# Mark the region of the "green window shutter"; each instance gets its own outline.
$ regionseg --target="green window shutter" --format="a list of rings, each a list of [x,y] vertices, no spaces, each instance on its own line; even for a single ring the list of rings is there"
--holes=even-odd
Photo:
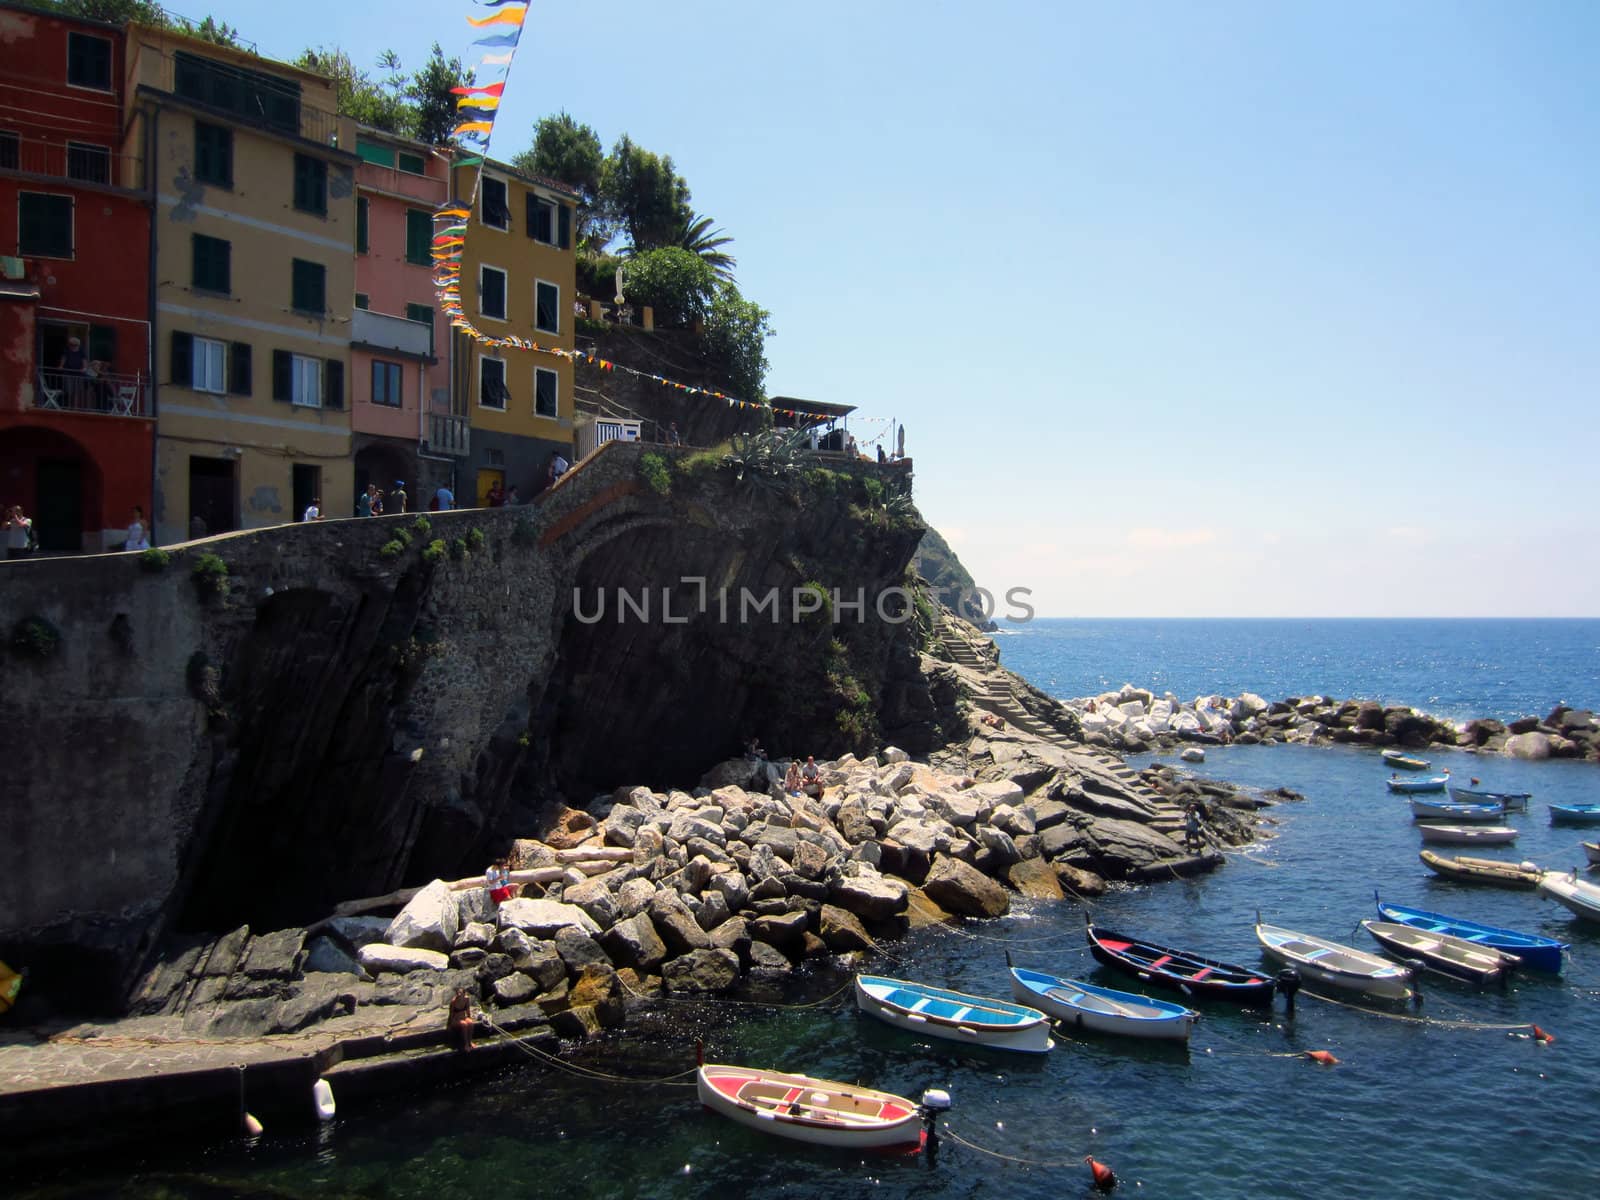
[[[422,156],[401,151],[398,155],[398,169],[403,172],[419,175],[426,175],[425,161]]]
[[[325,365],[324,396],[323,401],[324,407],[330,409],[340,409],[344,408],[343,392],[344,364],[337,360],[326,360]]]
[[[177,385],[188,386],[192,383],[192,336],[187,332],[173,331],[171,335],[169,368],[170,382]]]
[[[327,210],[327,164],[322,160],[306,155],[296,154],[294,166],[294,208],[323,216]]]
[[[357,253],[367,254],[369,250],[369,199],[360,196],[357,201],[356,244]]]
[[[361,310],[368,310],[370,307],[370,298],[367,294],[357,292],[354,298],[354,308]]]
[[[292,284],[291,307],[297,311],[320,314],[326,311],[325,267],[321,264],[295,258],[292,262]]]
[[[230,345],[228,363],[228,390],[231,394],[247,396],[252,395],[252,346],[248,343],[235,342]]]
[[[357,143],[357,154],[364,161],[379,166],[392,168],[395,164],[395,151],[391,148],[358,136]]]
[[[568,205],[558,205],[558,247],[563,250],[569,249],[571,245],[571,231],[572,213]]]
[[[415,210],[408,210],[407,215],[406,248],[406,262],[418,265],[428,265],[431,261],[432,221],[430,214]]]
[[[191,283],[195,288],[225,294],[231,292],[231,242],[198,234],[192,234],[193,265]]]
[[[292,354],[288,351],[275,349],[273,353],[272,388],[272,397],[274,401],[290,402],[292,398]]]

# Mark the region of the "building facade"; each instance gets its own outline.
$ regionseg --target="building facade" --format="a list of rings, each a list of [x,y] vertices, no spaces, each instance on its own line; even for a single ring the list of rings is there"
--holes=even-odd
[[[575,260],[573,234],[575,194],[561,185],[520,175],[507,165],[486,161],[468,226],[461,266],[461,298],[465,314],[479,330],[492,337],[515,335],[544,347],[571,352],[574,346]],[[482,504],[496,481],[525,500],[548,485],[550,463],[557,452],[570,463],[574,455],[573,365],[569,357],[536,350],[487,347],[457,331],[453,343],[452,388],[469,416],[471,443],[457,493],[458,505]],[[455,167],[456,197],[464,202],[471,192],[476,167]]]
[[[0,511],[18,503],[31,518],[43,553],[121,549],[135,505],[151,512],[154,423],[152,419],[149,236],[151,222],[142,149],[123,145],[126,41],[119,28],[0,4]]]
[[[464,405],[454,403],[450,388],[448,327],[440,323],[432,270],[433,213],[449,199],[451,161],[448,152],[365,126],[357,132],[357,222],[352,352],[353,486],[358,494],[371,482],[388,491],[404,479],[411,506],[420,508],[441,484],[455,488],[457,467],[470,449],[469,425]]]
[[[130,25],[127,33],[128,145],[143,146],[153,175],[152,258],[157,431],[154,508],[159,541],[295,521],[315,497],[329,517],[353,512],[349,369],[357,228],[355,127],[337,114],[333,83],[324,77],[166,30]]]

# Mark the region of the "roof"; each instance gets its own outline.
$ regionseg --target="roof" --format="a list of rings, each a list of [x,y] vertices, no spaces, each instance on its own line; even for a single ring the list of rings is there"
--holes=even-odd
[[[820,416],[843,417],[856,410],[856,406],[801,399],[795,397],[773,396],[769,402],[774,409],[790,409]]]
[[[87,27],[104,29],[116,32],[121,30],[122,26],[118,24],[75,15],[65,12],[41,7],[35,4],[14,2],[0,2],[0,9],[16,11]]]
[[[483,166],[509,175],[522,182],[546,188],[577,199],[581,197],[581,192],[569,184],[520,171],[513,166],[502,161],[485,158]]]

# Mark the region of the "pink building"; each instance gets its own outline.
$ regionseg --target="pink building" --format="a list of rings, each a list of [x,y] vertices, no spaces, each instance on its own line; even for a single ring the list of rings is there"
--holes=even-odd
[[[439,484],[454,485],[457,464],[469,451],[468,418],[452,411],[449,364],[449,326],[439,316],[431,269],[432,213],[449,198],[449,153],[397,135],[362,126],[358,134],[356,294],[352,328],[352,422],[356,496],[371,482],[388,492],[403,479],[412,510],[424,509]],[[344,497],[325,497],[325,512],[343,516]]]

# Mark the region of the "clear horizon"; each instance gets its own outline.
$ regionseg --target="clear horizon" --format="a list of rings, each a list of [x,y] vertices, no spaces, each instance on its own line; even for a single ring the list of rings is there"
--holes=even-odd
[[[904,422],[922,510],[985,586],[1030,588],[1040,613],[1251,617],[1334,611],[1346,616],[1573,617],[1600,611],[1600,558],[1593,554],[1592,437],[1583,436],[1600,392],[1600,82],[1600,6],[1568,0],[1291,6],[1236,0],[1199,8],[1161,0],[1135,7],[1001,0],[977,19],[955,3],[754,6],[722,0],[666,6],[619,0],[597,21],[564,24],[563,10],[533,5],[490,152],[506,159],[528,146],[536,119],[565,109],[611,144],[622,134],[673,159],[693,189],[692,205],[732,236],[743,292],[773,312],[768,393],[854,404],[862,444]],[[467,4],[217,1],[187,15],[225,19],[272,58],[337,44],[370,69],[388,47],[414,68],[434,41],[473,62]]]

